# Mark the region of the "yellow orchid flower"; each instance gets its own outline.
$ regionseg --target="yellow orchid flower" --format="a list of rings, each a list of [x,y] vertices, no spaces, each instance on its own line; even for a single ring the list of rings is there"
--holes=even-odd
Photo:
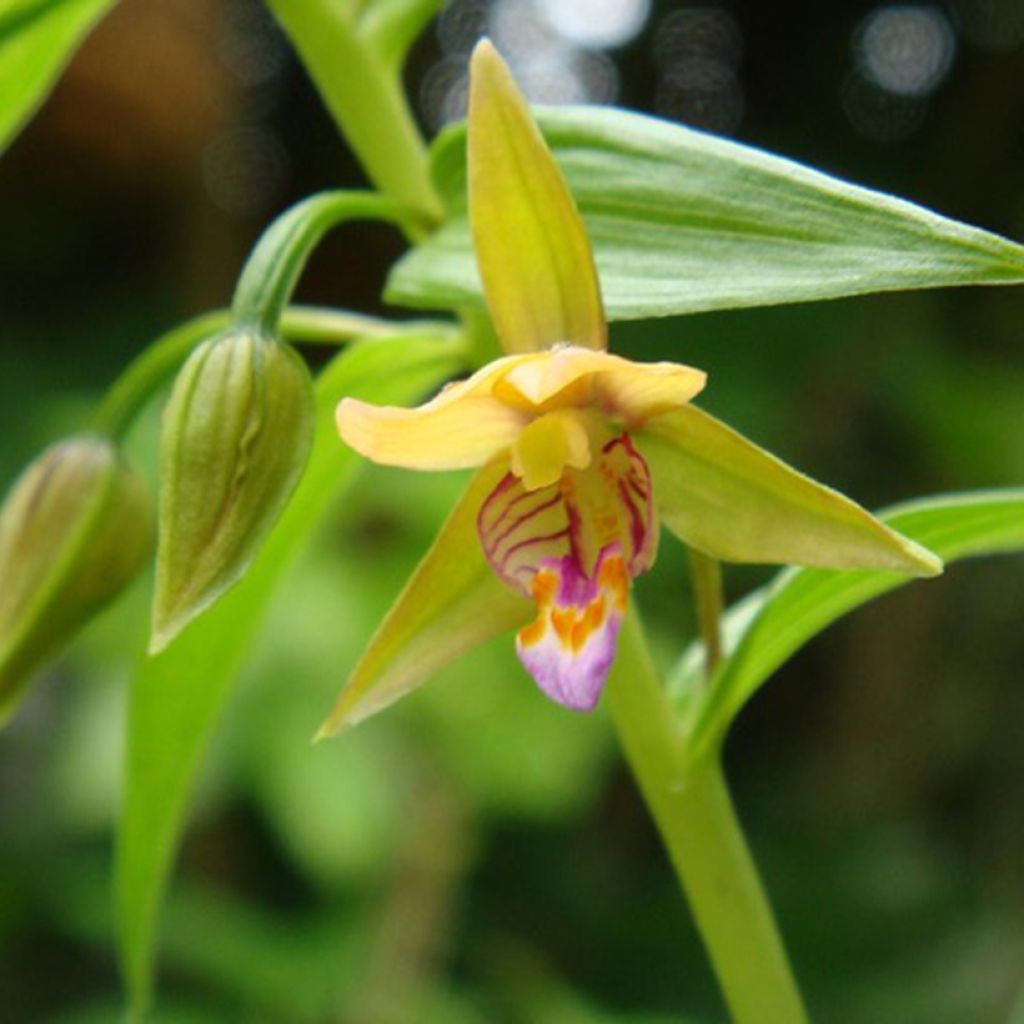
[[[337,424],[343,440],[373,462],[422,470],[478,468],[479,472],[345,687],[322,733],[329,734],[389,703],[469,647],[508,628],[519,627],[515,648],[525,668],[548,696],[571,709],[590,710],[598,700],[614,655],[632,580],[653,564],[660,520],[684,541],[712,556],[734,561],[805,564],[835,568],[875,567],[930,576],[942,569],[938,559],[839,494],[803,476],[688,403],[706,385],[704,372],[674,363],[639,364],[608,353],[598,277],[583,224],[570,192],[504,62],[486,39],[472,57],[468,136],[469,208],[483,288],[505,355],[416,409],[378,407],[347,398],[338,406]]]

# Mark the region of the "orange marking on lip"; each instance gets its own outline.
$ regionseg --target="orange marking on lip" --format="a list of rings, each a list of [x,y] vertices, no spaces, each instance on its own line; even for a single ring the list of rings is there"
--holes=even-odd
[[[598,582],[601,587],[611,592],[614,597],[616,609],[624,612],[627,603],[629,586],[629,579],[623,559],[619,556],[613,556],[605,559],[599,573]]]
[[[520,630],[518,636],[520,643],[525,647],[532,647],[542,640],[546,632],[546,619],[543,613],[531,623]]]
[[[521,644],[525,647],[531,647],[540,642],[543,638],[547,631],[547,610],[553,603],[559,582],[557,574],[548,569],[542,569],[535,574],[531,586],[531,594],[537,606],[538,612],[537,618],[531,623],[521,629],[518,635]]]
[[[548,569],[542,569],[534,576],[531,587],[532,597],[539,608],[544,608],[553,602],[557,589],[559,581],[557,574]]]
[[[540,570],[533,579],[531,590],[538,612],[536,619],[520,630],[519,639],[523,647],[532,647],[541,641],[546,634],[550,625],[563,649],[574,655],[579,653],[591,637],[604,626],[609,612],[609,595],[615,611],[624,612],[628,597],[629,579],[622,556],[608,556],[602,563],[598,578],[601,591],[593,600],[583,607],[573,605],[565,608],[554,607],[555,598],[560,581],[558,574],[548,569]]]

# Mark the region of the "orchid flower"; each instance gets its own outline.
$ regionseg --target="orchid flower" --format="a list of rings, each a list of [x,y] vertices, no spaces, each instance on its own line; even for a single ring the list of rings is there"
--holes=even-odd
[[[584,711],[595,707],[608,675],[633,580],[654,563],[661,523],[690,546],[719,560],[845,568],[882,568],[919,575],[941,572],[940,560],[844,497],[798,473],[689,403],[705,386],[705,373],[676,363],[636,363],[609,353],[598,278],[586,231],[571,194],[507,67],[486,39],[472,57],[468,130],[469,211],[483,291],[500,342],[508,353],[416,409],[373,406],[350,398],[341,401],[336,418],[343,441],[376,463],[430,471],[475,468],[476,476],[345,686],[322,734],[359,720],[427,679],[460,653],[504,631],[518,628],[515,647],[523,665],[543,692],[567,708]]]

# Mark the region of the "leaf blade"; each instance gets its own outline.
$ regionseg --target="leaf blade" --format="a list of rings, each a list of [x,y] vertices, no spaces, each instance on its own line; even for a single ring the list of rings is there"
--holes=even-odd
[[[4,0],[0,5],[0,139],[0,152],[8,145],[44,100],[79,45],[92,28],[117,0]]]
[[[572,189],[593,245],[608,319],[621,320],[824,299],[898,289],[1024,282],[1024,247],[891,196],[842,181],[783,158],[656,119],[607,108],[558,107],[535,110],[536,118]],[[441,136],[432,150],[432,167],[452,219],[424,245],[410,252],[393,271],[387,293],[391,301],[426,307],[482,304],[465,217],[464,129],[457,125]]]
[[[404,335],[356,343],[329,365],[317,380],[317,424],[313,453],[296,493],[245,578],[221,602],[191,624],[159,655],[142,660],[130,693],[125,756],[123,800],[117,840],[115,878],[121,966],[134,1013],[144,1010],[150,995],[153,945],[159,904],[170,868],[191,786],[231,684],[244,661],[246,650],[278,583],[301,551],[302,542],[358,468],[358,457],[337,440],[333,425],[334,404],[342,394],[355,393],[377,401],[408,401],[441,382],[461,365],[451,345],[434,334]]]
[[[692,703],[687,697],[697,661],[685,653],[672,687],[679,699],[691,705],[693,715],[691,737],[693,751],[721,741],[734,716],[783,661],[816,635],[847,612],[910,581],[892,572],[862,571],[845,572],[814,569],[791,569],[783,571],[768,588],[744,599],[726,616],[726,635],[732,616],[750,619],[710,683],[704,698]],[[886,523],[927,546],[948,562],[964,558],[1024,551],[1024,489],[936,497],[900,506],[880,516]]]

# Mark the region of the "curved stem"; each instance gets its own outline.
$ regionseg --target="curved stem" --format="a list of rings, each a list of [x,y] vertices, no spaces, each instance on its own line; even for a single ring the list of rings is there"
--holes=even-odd
[[[114,438],[123,434],[155,391],[177,370],[196,346],[225,328],[231,321],[230,310],[218,310],[204,314],[174,328],[158,338],[130,363],[107,392],[93,420],[93,429]],[[280,325],[282,334],[289,340],[337,344],[357,337],[393,335],[397,326],[386,321],[362,315],[314,307],[293,307],[285,310]]]
[[[408,232],[413,230],[417,222],[416,214],[407,207],[373,193],[338,190],[314,195],[295,205],[279,216],[260,237],[247,261],[237,284],[232,309],[235,321],[270,335],[276,334],[279,320],[312,251],[327,231],[345,222],[358,219],[375,219],[394,223]]]
[[[695,761],[689,758],[672,712],[646,648],[641,626],[633,613],[623,627],[619,652],[609,681],[608,700],[620,741],[687,897],[735,1024],[806,1024],[807,1018],[769,905],[727,791],[717,750]]]

